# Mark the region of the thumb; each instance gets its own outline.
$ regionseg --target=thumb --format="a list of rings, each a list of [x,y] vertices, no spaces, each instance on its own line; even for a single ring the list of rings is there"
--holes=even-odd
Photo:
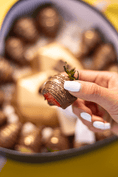
[[[79,81],[65,81],[64,86],[64,88],[70,92],[70,94],[71,94],[76,97],[84,100],[94,102],[100,105],[107,110],[109,110],[112,104],[113,104],[112,101],[114,96],[113,91],[109,91],[111,90],[100,86],[96,84],[91,82]]]

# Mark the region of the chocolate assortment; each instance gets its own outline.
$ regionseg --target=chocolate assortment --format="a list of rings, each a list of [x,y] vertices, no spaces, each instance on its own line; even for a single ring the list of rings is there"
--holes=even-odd
[[[66,61],[69,69],[76,68],[79,70],[83,69],[102,70],[112,71],[118,72],[117,55],[114,47],[110,42],[103,38],[102,34],[98,29],[94,28],[83,30],[80,37],[80,41],[78,43],[78,49],[77,54],[72,53],[72,51],[59,43],[57,40],[63,27],[64,21],[59,12],[54,4],[43,4],[35,10],[36,11],[28,16],[22,16],[14,21],[12,26],[5,40],[5,55],[0,57],[0,147],[11,149],[24,153],[34,153],[53,152],[65,150],[72,148],[78,148],[91,144],[86,141],[83,143],[80,139],[75,142],[76,132],[70,134],[68,129],[68,135],[62,131],[63,129],[59,119],[59,115],[54,105],[64,109],[64,110],[72,104],[77,98],[73,96],[67,91],[64,88],[64,81],[73,79],[68,76],[59,74],[64,71],[63,67]],[[95,141],[103,140],[112,136],[111,132],[106,131],[102,133],[93,133],[95,136]],[[5,95],[9,86],[10,90],[13,86],[14,91],[7,105],[6,97]],[[18,69],[22,72],[22,68],[27,68],[32,71],[20,75],[17,79],[16,72]],[[63,118],[68,115],[60,114]],[[47,99],[48,103],[43,99]],[[41,40],[45,38],[45,41]],[[5,90],[4,92],[3,86]]]

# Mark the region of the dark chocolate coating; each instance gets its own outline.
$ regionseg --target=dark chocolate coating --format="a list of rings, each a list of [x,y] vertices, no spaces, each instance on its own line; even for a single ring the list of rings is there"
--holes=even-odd
[[[21,39],[14,37],[10,37],[6,40],[5,49],[6,53],[8,56],[10,58],[14,61],[18,63],[19,64],[24,65],[28,64],[28,63],[25,58],[24,56],[25,52],[25,46]]]
[[[31,150],[31,152],[39,152],[40,151],[41,143],[41,129],[36,128],[33,132],[29,133],[26,135],[21,134],[21,135],[19,139],[18,146],[16,147],[25,147],[27,149]],[[19,148],[16,150],[20,150],[20,148]]]
[[[37,23],[39,27],[39,30],[47,36],[49,37],[53,37],[52,38],[56,36],[59,29],[61,20],[60,21],[60,16],[57,11],[54,7],[48,6],[50,7],[44,7],[41,9],[40,10],[37,16]]]
[[[15,24],[13,28],[14,33],[18,36],[22,38],[27,42],[35,43],[39,38],[39,33],[36,27],[34,19],[30,17],[23,17],[19,19],[18,19]]]
[[[71,95],[68,91],[64,89],[64,81],[70,80],[69,77],[65,76],[60,74],[61,75],[56,75],[51,77],[44,85],[43,89],[42,90],[42,94],[45,95],[46,93],[50,93],[53,96],[63,109],[67,108],[70,105],[74,102],[77,98]],[[48,100],[48,104],[52,105],[54,104],[51,104]]]
[[[4,96],[5,96],[3,91],[1,89],[0,91],[0,108],[3,104],[4,100]]]
[[[97,30],[93,29],[85,31],[82,35],[82,39],[80,47],[79,57],[82,58],[80,57],[84,57],[88,55],[101,43],[102,43],[101,35],[100,34]]]
[[[15,144],[17,141],[17,139],[20,133],[21,128],[21,124],[19,123],[11,123],[13,124],[8,124],[4,126],[2,126],[2,128],[0,130],[0,147],[8,148],[9,149],[13,148]]]
[[[97,48],[97,49],[94,54],[93,56],[94,68],[97,70],[101,70],[107,67],[111,64],[117,62],[117,59],[115,50],[112,44],[108,43],[104,43],[106,44],[103,44]]]
[[[3,112],[3,111],[0,110],[0,126],[4,125],[7,121],[7,117],[6,116]]]
[[[53,132],[53,135],[49,138],[45,144],[45,147],[47,147],[48,151],[52,151],[50,152],[56,151],[65,150],[69,149],[69,142],[67,137],[63,135],[60,129],[61,128],[55,128]]]
[[[13,81],[13,69],[9,62],[5,59],[2,57],[0,57],[0,84],[4,84],[4,83]]]

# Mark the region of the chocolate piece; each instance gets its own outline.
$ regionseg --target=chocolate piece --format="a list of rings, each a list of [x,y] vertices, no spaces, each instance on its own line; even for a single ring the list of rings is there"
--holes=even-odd
[[[55,128],[53,132],[53,135],[49,138],[45,144],[45,147],[47,147],[47,150],[50,152],[58,151],[65,150],[69,149],[69,142],[67,137],[62,134],[60,128]]]
[[[98,141],[103,140],[112,136],[113,136],[113,135],[110,130],[106,130],[103,132],[96,132],[95,135],[96,141]]]
[[[15,24],[13,28],[14,33],[18,36],[22,38],[27,42],[35,43],[39,38],[39,33],[37,29],[36,28],[34,19],[30,17],[23,17],[19,19],[18,19]]]
[[[24,150],[30,150],[31,154],[33,152],[38,152],[40,151],[41,143],[41,129],[40,129],[36,127],[34,127],[36,128],[32,131],[28,133],[21,133],[21,135],[19,139],[18,146],[16,146],[16,149],[22,152],[24,152]]]
[[[12,67],[7,60],[2,57],[0,57],[0,84],[3,84],[7,82],[12,82],[14,80],[13,77],[13,68]]]
[[[111,64],[115,62],[116,62],[117,59],[115,50],[112,44],[108,43],[104,43],[106,44],[102,44],[99,48],[98,47],[93,56],[94,68],[94,69],[98,70],[102,70],[107,67]]]
[[[0,108],[3,104],[4,100],[4,93],[1,89],[0,91]]]
[[[25,58],[24,56],[25,54],[25,46],[21,39],[14,37],[10,37],[6,40],[5,49],[6,53],[11,59],[19,64],[24,65],[28,64],[28,62]]]
[[[46,6],[48,7],[44,7],[41,9],[40,10],[37,16],[37,21],[39,28],[43,34],[49,37],[53,37],[52,38],[56,37],[57,33],[59,29],[61,20],[60,21],[60,16],[55,8],[50,6]]]
[[[89,30],[85,31],[82,35],[82,40],[80,46],[79,52],[78,53],[78,57],[84,57],[88,55],[102,42],[100,33],[96,30],[94,29]]]
[[[49,105],[51,106],[55,105],[63,108],[64,109],[66,108],[74,102],[77,98],[71,95],[68,91],[64,89],[64,81],[70,80],[68,76],[66,76],[59,74],[61,75],[56,75],[51,77],[44,85],[44,86],[42,90],[42,94],[44,95],[45,99],[47,99]]]
[[[4,126],[0,129],[0,147],[9,148],[13,148],[15,144],[17,141],[18,135],[20,134],[21,124],[22,123],[16,123],[14,124],[8,124]]]
[[[3,112],[3,111],[0,110],[0,126],[4,125],[7,121],[7,117],[6,116]]]

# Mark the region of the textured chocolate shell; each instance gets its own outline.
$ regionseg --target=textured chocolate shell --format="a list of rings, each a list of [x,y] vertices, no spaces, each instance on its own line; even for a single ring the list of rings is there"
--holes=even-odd
[[[55,151],[65,150],[69,149],[69,142],[67,137],[62,134],[60,128],[55,128],[53,132],[53,134],[47,141],[45,145],[46,148],[47,146],[48,151],[54,152]]]
[[[17,141],[17,139],[20,133],[21,127],[21,123],[14,123],[12,124],[8,124],[4,126],[2,126],[2,128],[0,130],[0,147],[9,148],[7,149],[13,148]]]
[[[5,96],[3,91],[1,89],[0,91],[0,107],[3,105],[4,101],[4,96]]]
[[[24,148],[31,151],[31,153],[34,152],[38,152],[40,151],[41,143],[41,129],[36,128],[33,132],[26,134],[28,135],[23,135],[21,132],[21,136],[20,136],[17,148],[17,150],[22,151],[24,150],[21,148],[25,147]]]
[[[39,27],[39,31],[40,29],[42,33],[45,33],[43,34],[49,37],[53,37],[52,38],[56,36],[60,27],[60,21],[61,23],[60,16],[57,11],[54,7],[48,6],[50,7],[44,7],[41,9],[40,10],[37,16],[37,23]]]
[[[28,64],[28,63],[24,56],[25,50],[25,46],[21,39],[20,39],[16,37],[9,37],[6,41],[5,47],[5,51],[8,57],[13,60],[13,61],[18,63],[19,64],[24,65]]]
[[[12,82],[13,80],[13,68],[7,60],[2,57],[0,57],[0,84],[3,84],[7,82]]]
[[[93,56],[94,68],[97,70],[101,70],[107,67],[111,64],[117,62],[117,58],[115,50],[112,44],[108,43],[104,43],[106,44],[102,44],[99,48],[98,47]]]
[[[34,19],[30,17],[23,17],[19,19],[18,19],[13,27],[13,30],[15,34],[19,37],[23,38],[23,40],[25,40],[27,42],[35,43],[39,38],[39,33],[36,27]]]
[[[47,100],[49,105],[56,105],[63,108],[64,109],[66,108],[74,102],[77,98],[71,95],[68,91],[64,89],[64,81],[69,80],[71,80],[68,77],[60,74],[61,75],[57,75],[50,77],[50,79],[45,83],[41,92]]]
[[[7,121],[7,117],[6,116],[3,112],[3,111],[0,110],[0,126],[4,125]]]

